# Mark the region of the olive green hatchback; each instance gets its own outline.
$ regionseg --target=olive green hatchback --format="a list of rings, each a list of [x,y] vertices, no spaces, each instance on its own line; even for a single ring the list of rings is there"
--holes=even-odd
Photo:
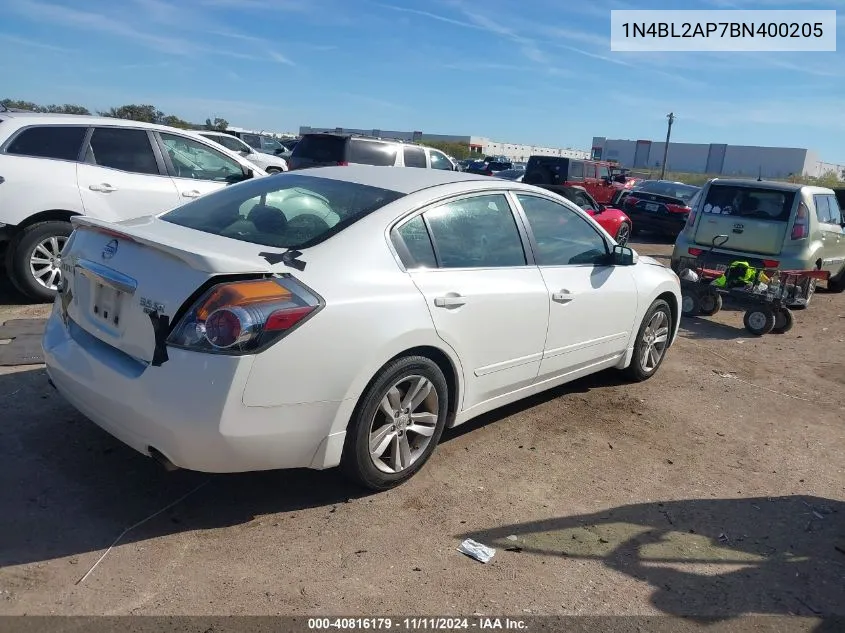
[[[671,266],[677,270],[681,258],[706,256],[709,268],[726,268],[734,260],[748,261],[754,267],[778,268],[784,270],[824,270],[829,272],[828,291],[839,293],[845,290],[845,218],[836,192],[829,188],[790,183],[752,180],[713,179],[704,186],[674,247]]]

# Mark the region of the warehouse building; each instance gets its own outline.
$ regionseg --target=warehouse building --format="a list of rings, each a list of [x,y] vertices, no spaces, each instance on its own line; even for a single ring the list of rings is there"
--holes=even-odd
[[[469,148],[470,152],[479,156],[496,156],[503,155],[515,162],[526,162],[531,155],[540,155],[557,156],[573,158],[589,158],[589,151],[570,148],[559,148],[501,142],[493,141],[486,137],[454,135],[430,134],[419,131],[400,131],[373,129],[328,128],[316,128],[308,126],[302,126],[299,134],[314,133],[337,133],[356,134],[421,143],[430,142],[441,142],[461,144]]]
[[[672,172],[708,174],[712,175],[775,178],[786,178],[793,176],[820,177],[831,171],[842,177],[845,165],[823,162],[815,152],[801,148],[745,146],[712,143],[708,144],[678,143],[670,142],[666,170]],[[611,160],[636,170],[651,170],[661,168],[664,155],[665,142],[644,140],[608,139],[604,137],[593,137],[592,157],[597,160]]]

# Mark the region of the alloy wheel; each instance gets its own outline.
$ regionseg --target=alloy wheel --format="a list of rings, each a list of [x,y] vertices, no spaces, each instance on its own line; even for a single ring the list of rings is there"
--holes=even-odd
[[[652,316],[643,332],[643,343],[640,361],[642,370],[648,373],[655,371],[661,360],[668,344],[669,326],[669,319],[666,313],[661,310],[657,310]]]
[[[30,273],[38,284],[50,290],[56,290],[61,278],[61,252],[67,240],[67,236],[50,236],[37,243],[30,256]]]
[[[415,463],[426,450],[437,427],[439,406],[439,398],[436,388],[426,377],[415,375],[403,378],[389,389],[380,402],[371,422],[369,433],[369,451],[373,464],[381,471],[387,473],[400,473]]]

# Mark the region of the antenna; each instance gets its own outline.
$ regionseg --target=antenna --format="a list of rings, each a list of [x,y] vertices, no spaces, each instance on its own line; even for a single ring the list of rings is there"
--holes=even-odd
[[[757,181],[760,182],[762,181],[762,167],[763,166],[759,165],[758,170],[758,177]]]

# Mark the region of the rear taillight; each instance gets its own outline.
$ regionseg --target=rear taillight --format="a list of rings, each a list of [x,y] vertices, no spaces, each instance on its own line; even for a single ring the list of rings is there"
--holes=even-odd
[[[624,205],[631,206],[636,206],[636,205],[639,201],[640,200],[631,195],[628,195],[624,200]]]
[[[703,249],[695,248],[688,248],[688,253],[694,257],[698,257],[702,255],[703,251]]]
[[[487,170],[484,175],[493,176],[493,171],[491,170]]]
[[[349,165],[348,161],[340,161],[336,164],[339,166],[347,166]]]
[[[167,341],[169,345],[196,351],[229,354],[255,353],[276,342],[318,310],[322,304],[319,297],[289,275],[278,278],[222,283],[211,288],[194,304],[173,330]]]
[[[777,260],[762,260],[762,263],[764,268],[772,270],[773,269],[777,269],[779,265],[779,261]]]
[[[670,213],[674,213],[687,214],[691,212],[690,207],[684,205],[670,204],[665,204],[666,207]]]
[[[809,234],[809,210],[803,201],[799,205],[791,234],[791,239],[795,240],[807,238]]]

